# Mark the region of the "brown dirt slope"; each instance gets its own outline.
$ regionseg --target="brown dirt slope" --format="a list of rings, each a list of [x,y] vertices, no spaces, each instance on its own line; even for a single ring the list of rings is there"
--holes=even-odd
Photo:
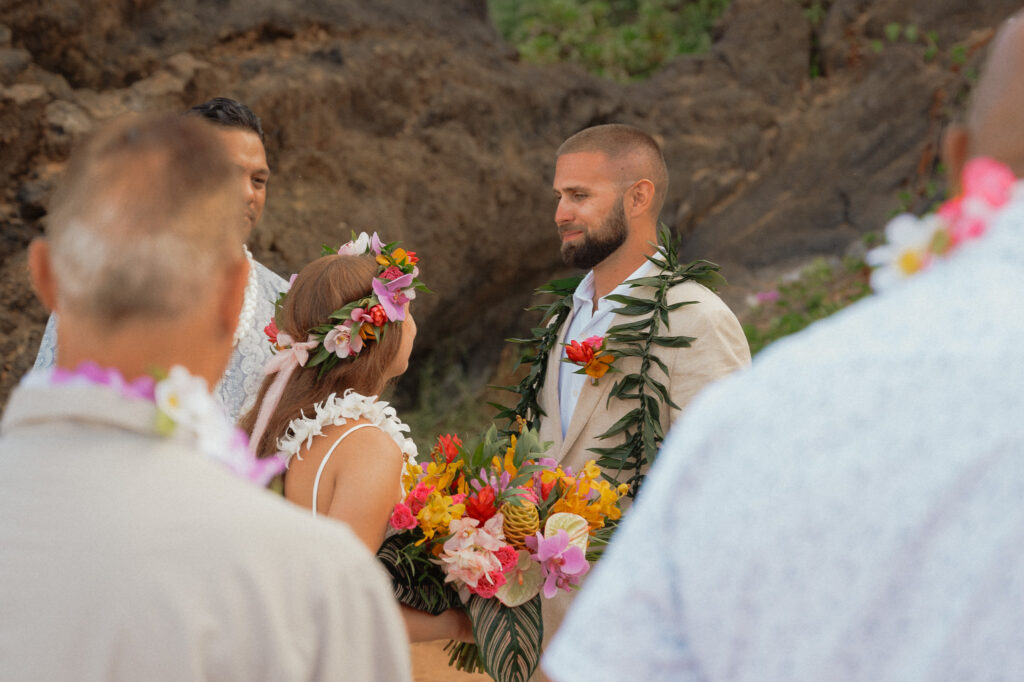
[[[646,83],[619,85],[597,79],[570,65],[539,67],[521,63],[488,23],[485,0],[382,1],[322,0],[296,4],[280,0],[9,0],[0,7],[0,396],[0,405],[34,356],[45,315],[29,291],[24,271],[24,246],[41,230],[48,195],[73,143],[98,123],[126,110],[184,109],[217,94],[246,100],[264,119],[274,174],[266,216],[252,242],[257,257],[286,276],[319,253],[320,243],[339,243],[353,230],[378,230],[420,252],[424,278],[437,294],[416,300],[421,331],[414,363],[431,355],[461,362],[471,377],[486,377],[506,336],[521,334],[532,318],[522,312],[534,287],[560,273],[550,190],[553,151],[561,140],[584,126],[623,121],[645,127],[663,140],[673,182],[662,219],[686,238],[685,255],[721,261],[734,284],[725,297],[740,306],[746,292],[814,256],[841,254],[883,223],[903,192],[917,200],[937,178],[935,155],[942,127],[960,106],[993,27],[1018,6],[1015,1],[927,0],[834,0],[822,20],[813,26],[794,0],[737,0],[719,24],[711,53],[674,60]],[[916,28],[917,38],[887,39],[887,24]],[[923,35],[936,31],[931,51]]]

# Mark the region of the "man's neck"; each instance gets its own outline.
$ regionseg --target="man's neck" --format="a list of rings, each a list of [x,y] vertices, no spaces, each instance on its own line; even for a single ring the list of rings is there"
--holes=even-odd
[[[596,309],[599,299],[609,294],[642,265],[646,262],[646,256],[652,256],[656,252],[655,239],[642,239],[634,238],[624,243],[618,250],[593,267],[594,279],[594,294],[592,303]]]
[[[155,369],[165,370],[175,365],[184,366],[191,374],[205,378],[211,389],[219,381],[231,351],[231,338],[203,340],[205,335],[198,333],[202,327],[189,320],[172,322],[155,320],[127,325],[110,332],[90,321],[64,314],[58,318],[57,342],[57,366],[68,369],[74,369],[83,362],[90,361],[105,367],[117,368],[128,381],[151,373]]]

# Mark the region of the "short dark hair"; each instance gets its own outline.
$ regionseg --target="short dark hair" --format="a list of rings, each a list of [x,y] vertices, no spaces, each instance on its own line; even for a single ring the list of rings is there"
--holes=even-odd
[[[646,176],[655,186],[655,214],[659,213],[664,203],[668,188],[669,180],[667,166],[659,144],[651,135],[633,126],[621,124],[605,124],[588,128],[578,132],[563,142],[556,152],[556,158],[569,154],[583,152],[601,152],[610,159],[617,160],[632,156],[638,159],[638,164],[633,164],[624,180],[631,183]]]
[[[260,119],[248,106],[234,99],[223,97],[215,97],[201,104],[196,105],[188,110],[187,114],[201,116],[219,125],[249,130],[257,134],[261,141],[265,143],[265,138]]]

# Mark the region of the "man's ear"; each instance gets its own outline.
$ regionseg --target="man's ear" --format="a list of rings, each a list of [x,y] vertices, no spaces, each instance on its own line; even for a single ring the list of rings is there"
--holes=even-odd
[[[243,258],[226,269],[221,294],[221,298],[218,304],[218,319],[223,329],[229,336],[233,335],[238,324],[239,317],[244,301],[245,291],[248,281],[250,266],[248,259]]]
[[[953,195],[959,194],[961,190],[961,175],[968,156],[969,142],[969,134],[965,126],[954,124],[947,128],[943,136],[942,156],[946,169],[949,186]]]
[[[648,212],[653,204],[655,192],[654,184],[650,180],[642,179],[635,183],[626,193],[624,203],[624,208],[627,215],[634,216],[641,215]]]
[[[57,296],[57,283],[53,272],[48,241],[42,237],[37,237],[30,243],[28,251],[28,264],[32,285],[37,296],[46,309],[51,312],[56,312]]]

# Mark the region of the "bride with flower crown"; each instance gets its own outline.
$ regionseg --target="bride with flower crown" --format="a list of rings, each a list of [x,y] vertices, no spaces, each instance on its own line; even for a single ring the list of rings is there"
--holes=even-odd
[[[401,499],[401,478],[406,462],[415,462],[416,447],[392,407],[376,398],[390,380],[405,372],[417,329],[408,305],[420,284],[415,254],[365,234],[305,267],[294,279],[289,291],[278,302],[276,317],[266,330],[275,351],[254,408],[241,419],[241,427],[251,435],[251,446],[258,457],[279,457],[289,465],[284,475],[284,495],[289,501],[312,510],[312,514],[344,521],[374,553],[382,545],[393,506]],[[471,623],[463,611],[454,609],[435,616],[401,606],[411,642],[444,639],[472,641]]]

